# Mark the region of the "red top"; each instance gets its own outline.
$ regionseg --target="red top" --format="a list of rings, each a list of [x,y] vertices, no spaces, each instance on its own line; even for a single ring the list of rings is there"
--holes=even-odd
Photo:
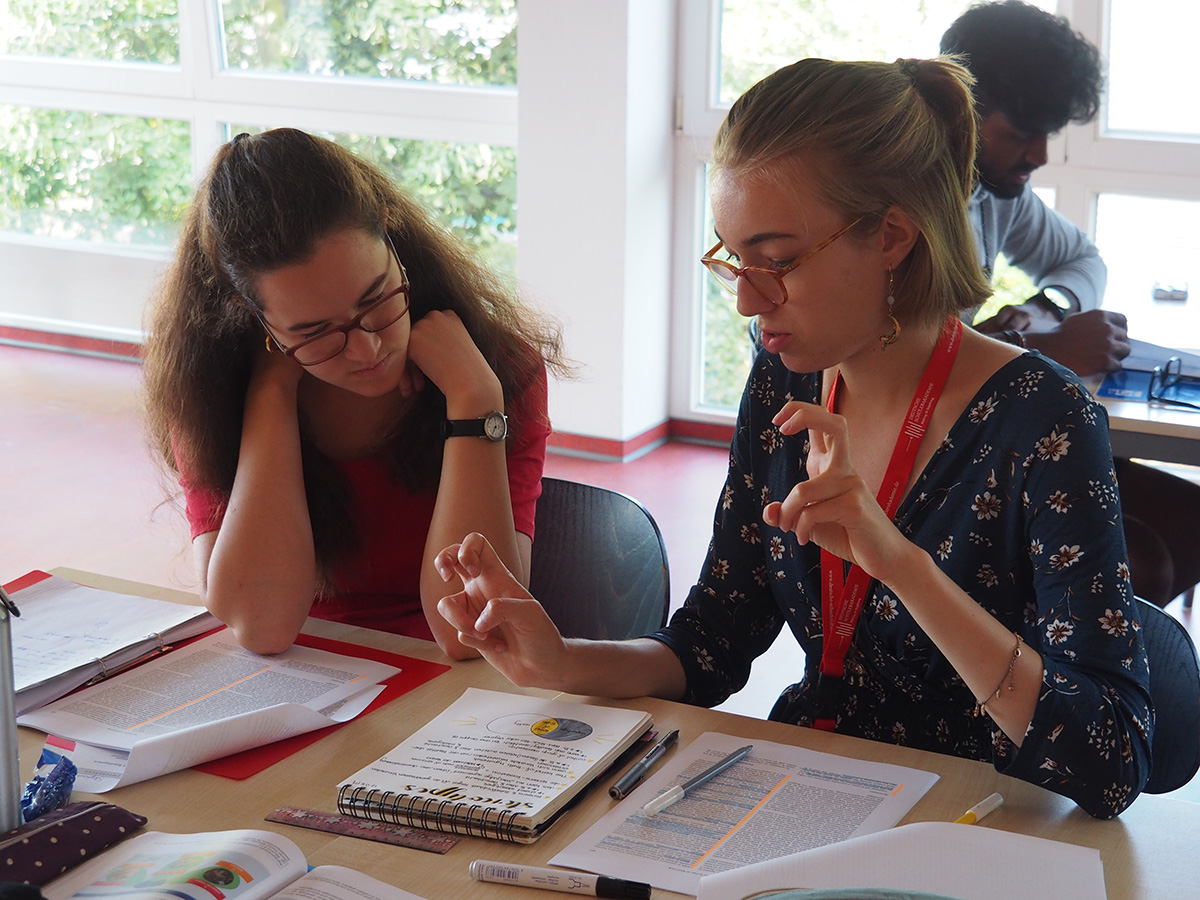
[[[315,602],[310,614],[316,617],[432,640],[432,635],[421,608],[419,584],[423,553],[436,498],[436,489],[412,492],[390,480],[388,459],[378,456],[360,460],[332,461],[348,482],[352,512],[359,526],[361,545],[334,573],[338,594]],[[533,538],[536,501],[539,496],[548,435],[546,372],[511,406],[519,441],[507,449],[507,467],[515,530]],[[181,480],[192,537],[220,528],[227,496],[189,487],[185,477]]]

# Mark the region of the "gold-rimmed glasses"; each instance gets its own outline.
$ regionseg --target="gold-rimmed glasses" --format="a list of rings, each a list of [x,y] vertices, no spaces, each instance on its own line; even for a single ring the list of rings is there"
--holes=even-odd
[[[777,268],[767,268],[751,266],[737,267],[731,261],[714,258],[724,245],[721,240],[699,260],[715,278],[718,284],[730,293],[736,295],[738,279],[743,278],[765,299],[775,305],[782,305],[788,301],[787,290],[783,280],[785,276],[809,260],[849,231],[861,221],[859,217],[816,245],[806,253],[785,267]]]
[[[357,329],[374,334],[382,331],[399,321],[408,311],[410,306],[410,286],[405,268],[401,262],[389,235],[385,234],[385,239],[398,268],[401,281],[400,286],[388,292],[363,309],[347,324],[330,327],[321,333],[287,347],[274,335],[258,310],[254,312],[267,334],[266,345],[268,350],[274,352],[276,348],[303,366],[317,365],[338,356],[345,348],[350,332]]]

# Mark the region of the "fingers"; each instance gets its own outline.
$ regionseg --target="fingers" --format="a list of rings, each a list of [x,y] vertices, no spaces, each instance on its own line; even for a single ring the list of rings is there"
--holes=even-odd
[[[783,406],[771,420],[777,426],[782,434],[792,435],[806,429],[810,430],[810,440],[815,436],[812,432],[816,431],[828,434],[846,434],[845,422],[842,417],[830,412],[820,405],[798,401],[790,401]]]
[[[489,565],[494,564],[507,573],[506,568],[484,536],[476,532],[472,532],[460,543],[449,546],[438,553],[434,561],[435,567],[444,581],[450,582],[454,577],[467,578],[477,578],[483,573],[485,563]]]

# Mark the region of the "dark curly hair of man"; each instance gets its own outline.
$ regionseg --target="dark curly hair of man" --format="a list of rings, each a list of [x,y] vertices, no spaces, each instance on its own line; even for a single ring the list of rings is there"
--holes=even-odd
[[[965,55],[965,64],[976,79],[975,96],[983,116],[997,110],[1017,128],[1031,133],[1049,135],[1061,130],[1068,122],[1083,124],[1092,120],[1098,112],[1103,82],[1098,48],[1072,29],[1068,20],[1018,0],[979,4],[967,10],[945,31],[940,44],[941,53]]]

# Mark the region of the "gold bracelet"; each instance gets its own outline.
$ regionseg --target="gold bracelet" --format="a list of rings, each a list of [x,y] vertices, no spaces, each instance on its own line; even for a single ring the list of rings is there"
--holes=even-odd
[[[981,716],[986,710],[986,705],[999,697],[1006,681],[1008,692],[1015,689],[1015,663],[1020,656],[1023,640],[1019,634],[1013,633],[1016,640],[1006,673],[994,691],[985,700],[977,701],[974,712],[975,717]]]

